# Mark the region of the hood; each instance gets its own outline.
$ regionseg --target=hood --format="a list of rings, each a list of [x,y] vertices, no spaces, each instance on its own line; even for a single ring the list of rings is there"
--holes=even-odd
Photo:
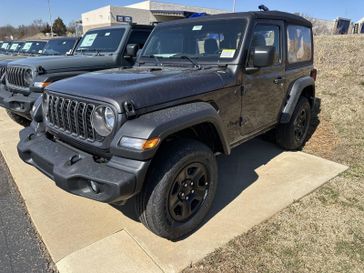
[[[27,66],[36,69],[41,65],[47,73],[54,71],[60,72],[65,71],[85,70],[106,69],[115,66],[115,56],[103,56],[81,55],[75,56],[43,56],[28,58],[14,61],[10,64],[13,66]]]
[[[46,89],[53,91],[76,97],[82,97],[95,100],[108,102],[117,107],[119,111],[122,111],[122,106],[125,101],[131,101],[134,105],[135,109],[143,108],[198,95],[226,87],[234,84],[234,80],[233,73],[228,69],[221,70],[216,67],[203,70],[180,68],[155,68],[138,67],[130,69],[115,69],[84,74],[79,76],[59,81],[52,84]]]
[[[27,58],[29,56],[15,55],[6,55],[4,56],[0,56],[0,63],[4,62],[2,61],[7,61],[7,63],[11,61],[15,61],[14,60]]]

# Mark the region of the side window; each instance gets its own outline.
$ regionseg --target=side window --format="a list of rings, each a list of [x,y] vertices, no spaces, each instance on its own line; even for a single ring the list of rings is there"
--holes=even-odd
[[[254,29],[253,38],[251,46],[251,50],[258,46],[274,46],[275,48],[275,53],[274,64],[279,64],[282,62],[281,51],[280,32],[280,28],[278,25],[258,24],[257,24]],[[252,60],[249,60],[249,65],[252,65]]]
[[[129,38],[128,44],[138,44],[140,49],[143,48],[146,41],[150,34],[150,32],[143,30],[133,30]]]
[[[287,46],[288,51],[287,54],[288,62],[289,64],[308,61],[312,60],[312,42],[311,29],[306,27],[294,25],[289,25],[287,28],[287,39],[288,37]]]

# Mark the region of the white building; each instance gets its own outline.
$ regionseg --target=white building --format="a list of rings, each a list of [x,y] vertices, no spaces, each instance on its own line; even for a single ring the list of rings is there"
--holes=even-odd
[[[363,18],[359,20],[359,21],[354,24],[354,28],[353,30],[354,34],[364,34],[364,16]]]
[[[140,24],[152,24],[156,22],[160,22],[174,20],[188,17],[195,13],[217,14],[230,12],[229,11],[206,8],[169,3],[165,3],[154,1],[145,1],[123,7],[111,6],[110,5],[94,10],[82,14],[82,23],[84,32],[93,28],[105,26],[110,26],[122,22],[129,21]]]

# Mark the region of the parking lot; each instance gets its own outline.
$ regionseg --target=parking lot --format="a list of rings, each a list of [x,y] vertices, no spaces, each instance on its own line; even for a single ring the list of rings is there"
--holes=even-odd
[[[136,3],[121,7],[110,6],[76,13],[82,19],[70,21],[71,13],[51,20],[51,4],[48,0],[49,23],[39,19],[28,25],[13,26],[0,24],[0,272],[108,273],[159,272],[171,273],[300,272],[362,272],[364,268],[363,236],[364,112],[364,69],[364,18],[357,22],[358,12],[351,11],[352,19],[340,17],[330,20],[270,9],[265,4],[250,12],[232,13],[217,9],[223,4],[210,3],[213,9],[154,1]],[[14,7],[4,4],[9,11]],[[307,7],[301,3],[302,12]]]

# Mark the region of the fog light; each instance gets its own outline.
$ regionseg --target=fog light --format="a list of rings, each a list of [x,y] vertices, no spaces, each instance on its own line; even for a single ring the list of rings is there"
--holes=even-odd
[[[98,194],[100,191],[100,189],[98,183],[95,182],[91,180],[90,183],[91,188],[94,193]]]

